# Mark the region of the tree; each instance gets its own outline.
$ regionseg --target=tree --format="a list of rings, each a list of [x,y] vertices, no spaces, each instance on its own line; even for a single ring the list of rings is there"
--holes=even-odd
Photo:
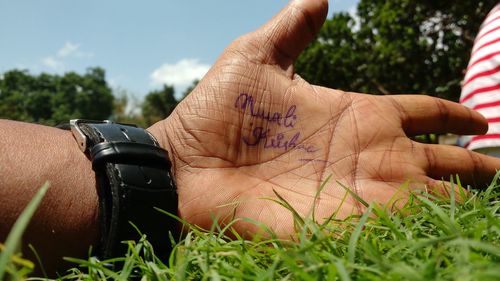
[[[73,72],[66,73],[62,76],[43,73],[37,76],[29,74],[27,71],[13,70],[6,72],[0,80],[0,118],[6,118],[16,120],[52,125],[74,118],[99,119],[106,119],[111,115],[114,98],[110,88],[105,80],[105,71],[100,68],[89,68],[83,76]]]
[[[113,107],[113,113],[110,119],[116,122],[121,123],[133,124],[137,125],[141,127],[146,127],[147,125],[143,117],[139,112],[140,106],[138,101],[135,96],[124,89],[120,88],[115,88],[113,93],[115,97]]]
[[[0,80],[0,118],[7,118],[17,120],[25,120],[29,118],[27,109],[24,105],[25,101],[25,95],[34,83],[34,79],[23,71],[13,70],[3,74]]]
[[[151,125],[169,116],[173,111],[178,103],[174,95],[175,93],[173,86],[168,85],[164,85],[162,89],[160,90],[153,91],[147,94],[144,101],[142,105],[142,112],[147,125]]]
[[[462,1],[436,1],[426,0],[422,1],[400,0],[361,0],[358,6],[356,19],[346,13],[336,14],[327,21],[317,38],[300,57],[295,66],[299,74],[312,83],[345,90],[365,92],[377,94],[400,93],[423,93],[458,101],[463,72],[467,65],[474,38],[482,21],[497,2],[496,0]]]
[[[357,50],[358,46],[356,41],[354,28],[355,22],[353,18],[347,13],[338,13],[333,15],[332,19],[326,21],[319,33],[317,39],[311,43],[299,57],[295,64],[297,73],[313,84],[320,85],[332,88],[338,88],[348,90],[352,90],[359,89],[360,78],[357,68],[363,61],[363,53]]]

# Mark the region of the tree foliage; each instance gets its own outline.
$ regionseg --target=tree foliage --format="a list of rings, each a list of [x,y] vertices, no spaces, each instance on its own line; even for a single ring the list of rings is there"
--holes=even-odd
[[[149,126],[169,116],[173,111],[179,102],[189,95],[190,91],[191,93],[200,81],[196,78],[182,93],[178,100],[175,96],[175,90],[173,86],[164,84],[162,89],[158,90],[151,91],[146,95],[141,107],[142,109],[143,120],[145,124]]]
[[[361,0],[357,8],[356,19],[346,13],[335,14],[327,21],[316,39],[299,58],[295,66],[298,73],[312,83],[339,89],[377,94],[400,93],[424,93],[456,101],[459,97],[462,78],[468,62],[475,35],[488,12],[497,4],[497,0],[461,1],[453,1],[449,0],[439,1],[424,0],[420,1],[402,0]]]
[[[174,95],[175,93],[174,87],[169,85],[164,85],[162,89],[153,91],[147,94],[142,105],[142,113],[144,117],[145,121],[147,125],[151,125],[169,116],[173,111],[178,103]]]
[[[119,123],[134,124],[138,126],[143,128],[147,127],[146,121],[140,113],[140,110],[142,103],[137,97],[123,88],[118,87],[112,90],[115,97],[113,107],[113,113],[110,119],[114,121]]]
[[[132,94],[121,88],[114,89],[114,93],[108,85],[105,78],[105,71],[101,68],[89,68],[83,76],[74,72],[69,72],[63,75],[56,75],[44,73],[35,76],[24,70],[10,70],[0,75],[0,118],[38,123],[48,125],[54,125],[75,118],[93,119],[97,120],[108,119],[118,122],[136,124],[143,127],[149,126],[169,116],[179,102],[175,97],[175,91],[172,85],[164,85],[162,89],[149,92],[142,102],[136,99]],[[195,79],[190,86],[182,93],[181,100],[190,93],[199,82]]]
[[[105,79],[105,71],[100,68],[89,68],[83,76],[74,72],[68,72],[62,76],[43,73],[39,75],[32,75],[26,71],[12,70],[4,73],[0,80],[0,118],[24,121],[52,125],[74,118],[99,119],[106,119],[111,115],[114,99],[112,92]]]

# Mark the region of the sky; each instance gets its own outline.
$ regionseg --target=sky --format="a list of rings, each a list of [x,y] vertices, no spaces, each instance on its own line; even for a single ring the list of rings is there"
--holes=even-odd
[[[173,84],[178,95],[195,79],[203,76],[226,46],[235,38],[259,27],[287,4],[287,0],[253,0],[249,1],[221,0],[206,1],[156,0],[142,1],[120,0],[0,0],[0,73],[13,69],[25,69],[34,75],[43,72],[62,74],[69,71],[84,73],[86,68],[96,66],[103,67],[106,71],[108,83],[115,89],[124,89],[131,95],[141,98],[149,91],[160,88],[164,83]],[[329,0],[329,15],[338,11],[353,12],[359,0]]]

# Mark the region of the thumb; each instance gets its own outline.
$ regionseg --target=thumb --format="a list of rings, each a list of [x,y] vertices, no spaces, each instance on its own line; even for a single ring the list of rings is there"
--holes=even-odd
[[[268,22],[255,32],[256,38],[260,46],[264,48],[266,63],[277,64],[283,69],[288,69],[304,49],[314,38],[323,24],[327,14],[328,8],[328,0],[293,0],[283,9]]]

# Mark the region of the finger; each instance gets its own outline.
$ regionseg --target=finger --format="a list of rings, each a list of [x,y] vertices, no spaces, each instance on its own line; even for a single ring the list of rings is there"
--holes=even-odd
[[[456,183],[444,180],[438,180],[423,176],[424,177],[417,177],[412,180],[407,180],[404,182],[386,182],[386,181],[369,185],[376,190],[364,190],[360,194],[368,203],[375,202],[389,210],[399,209],[400,210],[404,208],[412,194],[419,196],[426,196],[431,195],[436,198],[445,199],[452,198],[456,201],[460,202],[465,198],[468,193],[465,189],[461,187]]]
[[[430,194],[434,195],[438,197],[453,198],[458,202],[462,202],[466,197],[470,193],[462,186],[457,184],[457,183],[444,180],[429,179],[426,188],[426,192]]]
[[[423,95],[399,95],[387,97],[392,99],[396,108],[400,113],[403,128],[407,135],[411,136],[429,133],[452,133],[464,135],[483,134],[487,132],[488,128],[486,119],[480,114],[459,104],[450,101]]]
[[[500,158],[497,158],[481,154],[459,147],[443,145],[415,144],[421,147],[423,159],[423,167],[429,177],[438,180],[449,178],[452,175],[458,174],[461,181],[478,188],[484,187],[484,185],[489,184],[498,170],[500,170]]]
[[[281,66],[281,68],[286,69],[292,65],[295,60],[303,50],[314,38],[321,27],[326,17],[328,9],[328,0],[293,0],[268,22],[259,29],[256,33],[258,44],[265,52],[266,63],[277,64]]]

